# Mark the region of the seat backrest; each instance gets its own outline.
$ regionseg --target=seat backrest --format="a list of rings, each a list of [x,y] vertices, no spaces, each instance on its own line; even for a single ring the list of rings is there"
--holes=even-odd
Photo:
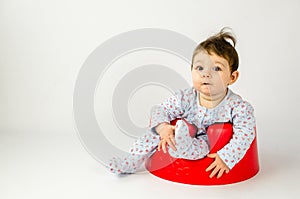
[[[231,139],[233,134],[232,125],[231,123],[217,123],[208,127],[207,132],[208,137],[210,144],[210,153],[215,153],[219,150],[223,148],[230,140]]]

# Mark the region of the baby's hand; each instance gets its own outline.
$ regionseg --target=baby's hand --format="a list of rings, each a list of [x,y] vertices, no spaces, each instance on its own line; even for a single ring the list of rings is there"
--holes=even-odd
[[[162,149],[164,153],[168,152],[166,148],[168,144],[174,151],[176,151],[175,142],[174,136],[175,126],[171,125],[167,123],[163,123],[156,127],[157,134],[158,133],[160,135],[160,139],[161,139],[158,145],[158,151],[160,151]]]
[[[217,178],[220,178],[223,174],[224,172],[228,173],[230,169],[228,167],[219,156],[217,153],[212,153],[214,154],[208,154],[207,157],[211,158],[215,158],[215,161],[205,170],[208,171],[209,171],[213,169],[213,170],[210,175],[209,177],[211,178],[217,174],[218,172]]]

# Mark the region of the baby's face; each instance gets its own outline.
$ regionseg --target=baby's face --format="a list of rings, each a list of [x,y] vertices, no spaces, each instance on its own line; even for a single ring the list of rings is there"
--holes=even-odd
[[[195,55],[192,70],[192,76],[193,84],[194,88],[200,92],[200,93],[211,97],[221,95],[226,93],[228,85],[234,82],[233,80],[234,78],[231,73],[228,61],[225,59],[213,53],[211,55],[204,51],[200,51],[199,53]]]

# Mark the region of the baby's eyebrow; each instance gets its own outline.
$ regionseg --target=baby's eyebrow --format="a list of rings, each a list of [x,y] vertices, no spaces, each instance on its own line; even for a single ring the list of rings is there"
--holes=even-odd
[[[194,63],[194,64],[199,63],[203,63],[199,60],[195,62]]]
[[[219,64],[223,67],[225,68],[227,66],[225,64],[219,61],[214,62],[217,64]]]

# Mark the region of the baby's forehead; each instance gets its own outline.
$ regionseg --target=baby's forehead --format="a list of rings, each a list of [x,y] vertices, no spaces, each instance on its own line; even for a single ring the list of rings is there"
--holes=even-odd
[[[194,58],[194,63],[198,63],[197,62],[201,63],[212,64],[216,63],[220,63],[225,66],[229,65],[228,61],[224,58],[212,52],[210,53],[203,51],[201,51],[197,53]]]

